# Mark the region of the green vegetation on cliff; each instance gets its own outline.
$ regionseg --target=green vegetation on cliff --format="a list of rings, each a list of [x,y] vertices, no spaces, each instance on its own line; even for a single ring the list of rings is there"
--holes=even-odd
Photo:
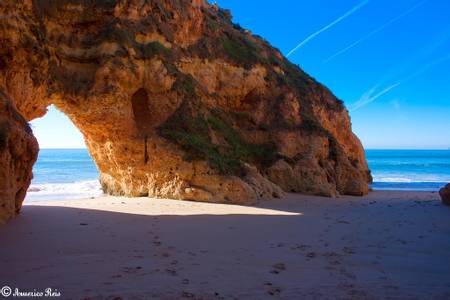
[[[244,65],[249,64],[253,64],[257,63],[260,59],[258,54],[257,49],[254,44],[253,46],[247,39],[232,39],[225,37],[221,39],[222,46],[225,51],[225,53],[230,59],[239,64],[243,64]]]
[[[249,162],[258,166],[267,167],[275,161],[276,157],[276,147],[272,144],[255,144],[244,141],[238,131],[227,123],[216,113],[208,117],[207,121],[213,130],[217,132],[220,136],[224,138],[228,145],[228,149],[225,150],[229,155],[237,160],[242,161]]]
[[[207,120],[201,116],[194,117],[191,115],[180,112],[186,109],[181,109],[179,113],[174,114],[160,129],[160,134],[164,137],[182,147],[187,152],[184,158],[188,161],[197,160],[206,160],[214,168],[218,170],[221,174],[228,175],[242,175],[243,171],[241,163],[237,160],[222,154],[219,150],[218,146],[212,143],[209,134],[209,128]]]
[[[164,137],[182,147],[186,152],[185,159],[189,161],[194,160],[206,160],[214,168],[224,175],[245,176],[244,162],[248,162],[261,167],[266,167],[275,161],[276,155],[276,149],[275,145],[255,144],[244,141],[237,130],[236,130],[222,118],[218,112],[214,112],[210,113],[206,116],[200,115],[194,117],[186,105],[183,105],[160,129],[160,134]],[[218,139],[223,142],[219,144],[214,144],[211,139],[212,130]]]
[[[166,58],[170,56],[170,50],[160,43],[156,41],[152,42],[150,42],[146,44],[141,44],[134,42],[134,47],[140,50],[140,57],[144,59],[152,58],[153,57],[158,55],[163,57]]]

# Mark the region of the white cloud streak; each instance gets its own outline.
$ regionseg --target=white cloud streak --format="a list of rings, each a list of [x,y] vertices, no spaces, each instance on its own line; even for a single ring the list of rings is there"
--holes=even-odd
[[[298,49],[302,47],[317,36],[324,32],[351,15],[366,5],[371,1],[369,0],[364,0],[356,6],[329,24],[317,31],[307,37],[287,54],[286,57],[288,57],[298,50]]]
[[[376,87],[372,88],[369,92],[367,92],[351,107],[350,111],[352,112],[357,110],[369,104],[398,86],[402,83],[399,82],[387,87],[381,91],[373,95],[376,91]]]
[[[433,38],[431,42],[417,51],[406,60],[399,64],[395,67],[390,69],[378,82],[378,86],[385,82],[390,80],[394,80],[395,77],[399,77],[403,73],[408,72],[408,74],[412,74],[415,66],[420,65],[421,61],[422,61],[427,57],[433,56],[436,50],[449,41],[450,37],[450,26],[447,26],[437,35]]]
[[[326,63],[330,61],[340,55],[344,53],[358,45],[388,27],[397,21],[413,12],[416,9],[421,6],[426,2],[429,0],[425,0],[418,3],[412,7],[401,14],[390,20],[381,26],[370,32],[370,33],[363,37],[346,47],[340,50],[326,59],[325,59],[323,63]]]
[[[441,64],[446,62],[446,61],[450,60],[450,54],[442,57],[438,59],[432,61],[428,63],[414,72],[410,75],[387,87],[378,93],[374,94],[377,90],[377,86],[371,88],[368,92],[364,93],[361,97],[350,109],[351,113],[373,102],[380,97],[386,94],[395,88],[406,82],[415,78],[419,76],[433,67]]]
[[[403,83],[412,79],[422,74],[427,71],[428,71],[428,69],[446,62],[446,61],[450,60],[450,54],[447,55],[442,57],[438,59],[432,61],[427,64],[402,80],[401,79],[400,83]]]

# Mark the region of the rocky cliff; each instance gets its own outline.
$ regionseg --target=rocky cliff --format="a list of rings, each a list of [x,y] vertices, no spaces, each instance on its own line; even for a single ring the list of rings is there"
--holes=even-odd
[[[260,199],[282,196],[283,191],[335,196],[339,194],[362,195],[367,193],[370,176],[361,144],[352,132],[349,116],[343,104],[326,88],[287,60],[263,39],[233,23],[229,12],[201,0],[58,0],[18,0],[0,2],[0,90],[10,98],[21,115],[28,121],[45,115],[47,107],[52,104],[65,113],[84,135],[87,146],[99,169],[104,190],[115,195],[162,197],[202,201],[236,203],[253,203]]]
[[[0,94],[0,224],[11,218],[20,211],[27,190],[32,178],[32,167],[37,158],[38,152],[38,145],[25,119],[17,112],[12,104],[1,91]]]

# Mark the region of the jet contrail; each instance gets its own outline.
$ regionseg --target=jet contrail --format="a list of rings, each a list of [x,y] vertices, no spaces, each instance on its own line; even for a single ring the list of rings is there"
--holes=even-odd
[[[375,88],[372,88],[369,92],[364,94],[353,106],[350,110],[352,112],[357,110],[376,100],[378,98],[382,96],[387,93],[401,84],[401,82],[398,82],[386,88],[379,92],[375,95],[371,95],[375,92]]]
[[[400,83],[403,83],[412,79],[420,75],[425,72],[429,69],[433,67],[443,63],[449,60],[450,60],[450,54],[430,62],[423,67],[419,69],[413,73],[402,80],[401,79]]]
[[[399,70],[411,69],[411,66],[417,65],[417,64],[423,57],[427,56],[432,55],[435,50],[440,47],[449,40],[450,36],[450,25],[444,29],[442,33],[437,36],[432,42],[412,56],[412,58],[408,62],[404,62],[395,68],[391,69],[377,84],[368,91],[364,93],[356,103],[349,108],[350,111],[354,111],[372,102],[383,95],[399,85],[404,82],[409,80],[421,74],[433,66],[444,62],[449,59],[450,59],[450,55],[435,60],[430,62],[423,67],[414,72],[408,74],[412,74],[397,82],[401,83],[397,85],[395,84],[390,90],[388,86],[387,91],[379,95],[375,98],[373,98],[377,95],[372,96],[375,92],[383,83],[390,79],[394,79],[394,75],[395,76],[400,74]]]
[[[386,28],[400,19],[406,16],[422,5],[429,0],[425,0],[418,3],[406,11],[392,19],[363,37],[346,47],[337,52],[326,59],[323,63],[326,63],[338,56],[346,52],[376,34]]]
[[[378,86],[379,85],[390,80],[394,80],[395,77],[399,77],[405,70],[412,74],[409,71],[419,64],[424,58],[432,56],[435,51],[440,47],[446,43],[450,38],[450,26],[446,26],[438,35],[434,37],[432,41],[417,51],[411,56],[409,60],[404,61],[388,71],[378,82]]]
[[[422,74],[431,68],[438,65],[450,60],[450,54],[432,61],[427,64],[410,75],[406,77],[394,84],[393,84],[374,95],[372,94],[376,91],[376,86],[367,92],[354,104],[350,110],[352,112],[357,110],[371,103],[388,92],[406,82]]]
[[[370,0],[364,0],[356,6],[334,21],[326,26],[310,35],[294,48],[285,56],[288,57],[311,40],[323,32],[327,30],[338,23],[346,18],[351,15],[358,10],[369,3]]]

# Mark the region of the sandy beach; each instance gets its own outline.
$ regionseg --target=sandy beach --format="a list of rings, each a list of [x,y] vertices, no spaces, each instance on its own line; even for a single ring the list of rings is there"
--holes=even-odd
[[[437,193],[376,191],[364,198],[344,197],[336,199],[290,194],[284,199],[268,201],[252,207],[142,198],[133,199],[109,197],[81,200],[26,203],[20,216],[0,228],[0,284],[24,291],[42,291],[46,288],[57,289],[63,299],[450,299],[450,208],[441,205]]]

